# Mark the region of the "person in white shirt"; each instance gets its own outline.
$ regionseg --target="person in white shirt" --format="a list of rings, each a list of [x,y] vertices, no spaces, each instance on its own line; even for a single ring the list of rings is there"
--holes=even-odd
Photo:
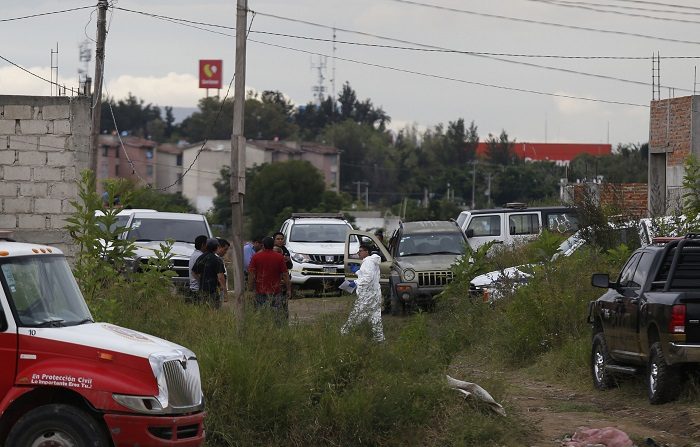
[[[357,298],[349,315],[348,319],[341,329],[341,334],[346,335],[354,327],[366,320],[370,323],[372,330],[374,340],[378,342],[384,342],[383,327],[381,317],[382,295],[381,295],[379,262],[381,262],[380,256],[376,254],[370,254],[370,247],[364,244],[360,246],[358,254],[362,262],[355,281]]]

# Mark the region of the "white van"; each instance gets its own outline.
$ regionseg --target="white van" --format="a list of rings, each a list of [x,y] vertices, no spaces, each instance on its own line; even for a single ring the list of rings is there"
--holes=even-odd
[[[509,203],[500,208],[464,211],[457,218],[457,225],[464,231],[470,246],[474,251],[482,245],[491,241],[498,243],[513,244],[526,241],[535,238],[545,229],[550,231],[568,234],[575,232],[578,228],[578,222],[575,208],[564,206],[529,207],[522,203]]]

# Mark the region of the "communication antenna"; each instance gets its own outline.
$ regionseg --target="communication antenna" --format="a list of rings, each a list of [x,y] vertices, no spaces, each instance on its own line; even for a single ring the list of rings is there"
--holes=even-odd
[[[332,61],[332,77],[331,81],[332,95],[332,110],[335,111],[336,105],[336,87],[335,83],[336,79],[336,57],[335,59],[336,51],[336,30],[333,26],[333,39],[332,56],[333,54]]]
[[[89,94],[85,87],[89,83],[91,83],[91,79],[88,75],[89,69],[89,64],[92,58],[92,50],[90,45],[90,41],[86,39],[79,44],[79,57],[80,65],[78,69],[79,84],[80,90],[85,92],[85,94]]]
[[[50,96],[54,96],[54,86],[56,86],[56,96],[60,96],[60,90],[58,84],[58,57],[59,47],[57,41],[56,46],[56,50],[51,49],[50,77],[51,82],[50,85]],[[54,60],[54,54],[55,56],[55,63]]]
[[[311,68],[317,70],[318,77],[317,80],[317,85],[312,87],[313,96],[317,104],[320,105],[325,97],[326,88],[324,83],[325,79],[324,73],[326,68],[327,62],[327,56],[319,56],[319,61],[318,65],[311,64]]]
[[[661,53],[657,52],[656,59],[652,53],[652,100],[661,100],[660,93],[660,54]]]

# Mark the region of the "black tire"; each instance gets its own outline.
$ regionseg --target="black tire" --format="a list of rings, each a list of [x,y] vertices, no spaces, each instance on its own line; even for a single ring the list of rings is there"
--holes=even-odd
[[[608,389],[617,385],[616,379],[612,373],[606,369],[606,366],[612,364],[612,361],[609,354],[604,334],[602,332],[598,332],[593,335],[592,341],[591,362],[591,374],[595,388],[602,390]]]
[[[5,445],[15,447],[29,447],[39,444],[41,440],[48,445],[66,447],[107,447],[111,445],[99,423],[86,412],[73,406],[61,404],[51,404],[38,407],[23,415],[14,425],[8,435]]]
[[[647,386],[649,402],[652,404],[660,404],[672,401],[678,398],[681,389],[680,378],[680,371],[677,366],[667,365],[660,342],[656,342],[651,345],[647,373]]]

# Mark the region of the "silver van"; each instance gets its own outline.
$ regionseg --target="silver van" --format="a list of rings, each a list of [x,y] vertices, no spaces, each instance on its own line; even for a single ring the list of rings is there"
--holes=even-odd
[[[459,227],[464,231],[471,249],[475,250],[485,243],[492,241],[497,243],[514,244],[536,238],[545,229],[555,232],[570,234],[578,230],[578,222],[576,209],[572,207],[558,206],[529,207],[523,203],[509,203],[501,208],[461,211],[456,221]]]

